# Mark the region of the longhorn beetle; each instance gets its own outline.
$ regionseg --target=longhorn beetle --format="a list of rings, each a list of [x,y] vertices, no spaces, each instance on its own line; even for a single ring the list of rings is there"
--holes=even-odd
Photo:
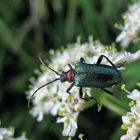
[[[58,80],[62,81],[60,82],[64,82],[66,81],[72,84],[67,88],[66,92],[70,94],[71,87],[72,88],[75,84],[75,86],[79,87],[79,95],[81,99],[83,94],[82,88],[85,87],[92,87],[101,89],[106,92],[110,94],[112,94],[111,92],[104,88],[109,87],[118,84],[122,81],[122,77],[120,72],[114,64],[104,55],[100,55],[96,63],[97,64],[87,64],[82,56],[79,63],[78,61],[75,65],[75,70],[69,63],[68,65],[70,69],[66,72],[62,71],[62,73],[60,74],[46,64],[45,65],[56,74],[60,76],[61,77],[57,78],[50,82],[43,85],[36,90],[29,99],[28,106],[30,102],[30,99],[34,96],[37,91],[46,86]],[[111,64],[111,66],[107,65],[101,64],[103,57]],[[42,60],[40,58],[40,61],[44,64]]]

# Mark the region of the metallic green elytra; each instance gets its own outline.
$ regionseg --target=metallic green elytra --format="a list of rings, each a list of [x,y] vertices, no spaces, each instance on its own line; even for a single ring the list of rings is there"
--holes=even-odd
[[[66,81],[70,83],[72,83],[71,84],[66,91],[66,92],[70,94],[70,91],[71,89],[74,85],[79,87],[79,94],[82,99],[82,96],[83,93],[82,88],[85,87],[90,87],[99,88],[110,94],[112,93],[106,89],[104,88],[109,87],[118,84],[122,81],[122,77],[120,72],[117,68],[106,56],[102,55],[100,55],[96,63],[97,64],[87,64],[83,58],[80,59],[80,62],[78,62],[75,64],[75,68],[74,70],[70,64],[68,64],[68,65],[70,69],[66,72],[62,71],[62,73],[60,74],[53,69],[48,66],[49,65],[44,64],[42,60],[41,61],[42,63],[59,76],[59,78],[57,78],[50,82],[43,85],[34,92],[31,97],[39,90],[44,87],[58,80],[62,81],[60,82],[64,82]],[[101,64],[103,57],[107,59],[107,60],[111,65],[112,66]]]
[[[74,77],[74,81],[76,86],[83,87],[90,87],[101,88],[110,87],[117,84],[121,82],[122,78],[121,79],[121,74],[119,70],[111,66],[106,65],[90,64],[84,64],[80,62],[78,62],[77,64],[76,62],[75,69],[76,73]]]

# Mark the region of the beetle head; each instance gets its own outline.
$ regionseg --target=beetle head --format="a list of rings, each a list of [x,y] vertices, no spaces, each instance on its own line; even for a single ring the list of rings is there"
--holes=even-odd
[[[66,74],[67,73],[63,71],[60,75],[60,80],[61,82],[65,82],[67,79]]]

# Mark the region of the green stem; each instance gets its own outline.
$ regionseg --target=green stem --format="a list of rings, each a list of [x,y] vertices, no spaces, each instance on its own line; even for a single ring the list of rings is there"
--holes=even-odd
[[[122,103],[122,102],[113,96],[104,92],[100,90],[94,89],[94,94],[92,91],[91,95],[92,93],[92,97],[94,97],[97,101],[99,104],[103,105],[112,111],[120,115],[122,115],[120,116],[127,114],[125,113],[129,111],[127,109]],[[94,105],[92,104],[95,104],[95,101],[94,100],[90,100],[92,101],[88,101],[86,104],[86,107],[90,107]]]

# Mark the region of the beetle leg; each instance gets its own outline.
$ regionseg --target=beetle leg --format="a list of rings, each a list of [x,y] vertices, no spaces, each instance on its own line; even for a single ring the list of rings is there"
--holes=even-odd
[[[111,65],[116,68],[116,66],[104,55],[100,55],[98,59],[96,64],[100,64],[104,56],[105,59],[106,58]]]
[[[79,95],[81,99],[83,99],[82,94],[83,96],[83,91],[81,86],[79,89]]]
[[[68,88],[66,91],[67,93],[71,94],[70,89],[71,91],[71,89],[74,85],[74,81]]]
[[[109,94],[114,95],[112,94],[115,94],[110,91],[104,88],[101,88],[103,91]]]
[[[70,69],[73,69],[71,65],[69,63],[68,65]]]
[[[79,90],[79,94],[80,98],[86,100],[87,101],[92,99],[96,102],[94,103],[97,103],[97,101],[94,97],[90,97],[84,98],[82,97],[83,93],[82,87],[80,87]]]
[[[87,100],[92,99],[90,97],[86,98],[84,98],[82,97],[83,93],[83,90],[81,86],[79,89],[79,95],[81,99]]]
[[[81,63],[85,63],[85,61],[83,57],[81,57],[80,60]]]

